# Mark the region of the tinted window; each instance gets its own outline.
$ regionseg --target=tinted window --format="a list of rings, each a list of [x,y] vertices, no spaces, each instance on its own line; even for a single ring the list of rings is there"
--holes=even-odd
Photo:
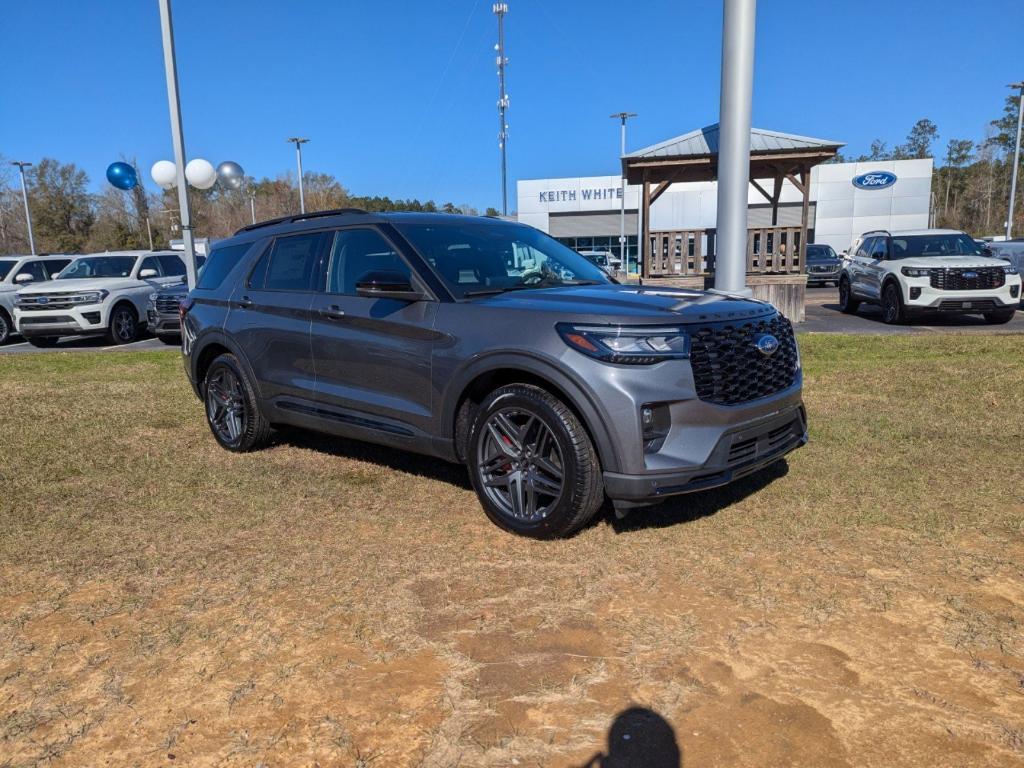
[[[172,255],[164,255],[158,257],[160,263],[163,271],[163,276],[184,276],[186,273],[186,267],[182,258]]]
[[[249,288],[288,291],[307,291],[313,289],[319,252],[324,234],[319,232],[277,238],[271,249],[264,253],[250,277]]]
[[[356,284],[366,273],[379,271],[396,272],[401,274],[411,281],[411,272],[409,267],[380,234],[371,229],[354,229],[337,231],[332,249],[328,285],[328,291],[332,293],[356,295]]]
[[[213,249],[198,279],[197,288],[210,290],[218,288],[223,282],[227,275],[251,247],[251,243]]]
[[[19,271],[19,273],[27,273],[32,275],[34,281],[41,282],[49,279],[49,275],[46,270],[44,263],[40,261],[34,261],[25,263]]]
[[[871,258],[881,260],[886,258],[887,240],[885,237],[874,237],[871,253]]]
[[[64,259],[52,260],[53,259],[45,261],[45,268],[49,276],[50,275],[54,275],[60,272],[71,263],[71,259]]]
[[[129,277],[136,261],[136,256],[97,256],[93,257],[82,257],[71,262],[59,275],[57,279],[78,279],[120,277]]]
[[[865,238],[857,248],[855,255],[861,257],[868,258],[876,238]]]
[[[978,243],[965,234],[940,234],[894,237],[893,241],[894,253],[894,258],[900,259],[911,257],[981,255],[982,250]]]
[[[0,280],[3,280],[9,274],[11,270],[17,262],[16,260],[0,260]]]
[[[158,277],[160,274],[160,264],[157,257],[151,256],[144,259],[139,269],[139,274],[143,270],[149,269],[156,270]]]

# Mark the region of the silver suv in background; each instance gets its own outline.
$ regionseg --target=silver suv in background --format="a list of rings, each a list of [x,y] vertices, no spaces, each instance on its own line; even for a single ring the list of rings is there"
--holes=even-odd
[[[214,247],[196,287],[183,305],[183,362],[215,440],[228,451],[249,451],[266,444],[275,425],[294,425],[464,463],[484,511],[498,526],[530,537],[562,537],[584,526],[608,497],[618,511],[725,484],[774,463],[807,440],[800,360],[792,325],[769,304],[741,297],[652,286],[619,285],[583,257],[535,228],[496,219],[442,214],[370,214],[351,210],[289,217],[247,227]]]
[[[46,283],[69,264],[74,257],[67,255],[48,255],[44,256],[12,256],[0,257],[0,345],[5,344],[15,332],[14,317],[14,304],[17,291],[32,284]]]

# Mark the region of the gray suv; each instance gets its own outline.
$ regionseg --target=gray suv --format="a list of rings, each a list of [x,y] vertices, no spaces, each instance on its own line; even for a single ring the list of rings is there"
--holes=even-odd
[[[181,305],[184,365],[216,440],[229,451],[249,451],[266,443],[275,425],[294,425],[465,463],[483,508],[492,521],[511,532],[542,538],[564,536],[584,526],[608,497],[618,513],[674,495],[723,485],[775,462],[807,441],[799,352],[790,323],[767,303],[724,295],[659,287],[619,285],[597,266],[533,227],[495,219],[439,214],[375,214],[347,210],[288,217],[247,227],[215,246],[196,287]]]

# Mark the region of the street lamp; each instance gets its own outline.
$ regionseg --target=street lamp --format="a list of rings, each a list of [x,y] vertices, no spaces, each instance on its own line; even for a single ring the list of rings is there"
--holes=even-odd
[[[501,152],[502,215],[506,217],[508,213],[507,190],[507,152],[508,128],[506,115],[509,104],[509,98],[505,88],[505,71],[508,61],[504,54],[504,36],[503,25],[504,17],[508,10],[508,4],[504,2],[497,2],[492,5],[492,11],[496,15],[498,23],[498,41],[495,47],[497,54],[496,60],[499,83],[499,99],[497,104],[499,112],[499,145]]]
[[[23,198],[31,255],[35,256],[36,252],[34,242],[33,229],[30,210],[27,195],[27,189],[24,168],[33,166],[31,162],[13,161],[11,164],[19,167],[23,194]]]
[[[1010,240],[1012,236],[1012,228],[1017,178],[1020,161],[1020,153],[1022,129],[1022,120],[1024,120],[1024,80],[1010,85],[1007,87],[1019,89],[1018,116],[1014,161],[1012,169],[1010,191],[1006,227],[1006,239]]]
[[[296,150],[298,177],[298,185],[300,201],[300,213],[305,214],[303,175],[301,149],[301,145],[310,142],[308,138],[292,137],[285,140],[295,144]]]
[[[628,274],[628,260],[626,254],[625,215],[626,177],[622,175],[621,182],[620,213],[620,234],[619,239],[621,268]],[[621,121],[620,142],[620,173],[621,171],[621,161],[626,153],[626,124],[628,119],[636,117],[638,113],[621,112],[610,115],[611,119],[617,119]]]

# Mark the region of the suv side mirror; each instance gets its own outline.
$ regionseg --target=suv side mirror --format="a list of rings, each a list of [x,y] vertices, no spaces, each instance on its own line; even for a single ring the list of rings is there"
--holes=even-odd
[[[413,302],[423,299],[423,294],[419,291],[414,289],[408,277],[401,273],[392,271],[375,271],[366,273],[356,282],[356,289],[359,296],[370,298],[388,298]]]
[[[16,275],[13,282],[20,284],[25,284],[30,283],[34,281],[34,277],[31,273],[23,272]]]
[[[140,270],[139,275],[139,279],[148,279],[158,277],[158,273],[157,270],[151,268],[148,268]]]

